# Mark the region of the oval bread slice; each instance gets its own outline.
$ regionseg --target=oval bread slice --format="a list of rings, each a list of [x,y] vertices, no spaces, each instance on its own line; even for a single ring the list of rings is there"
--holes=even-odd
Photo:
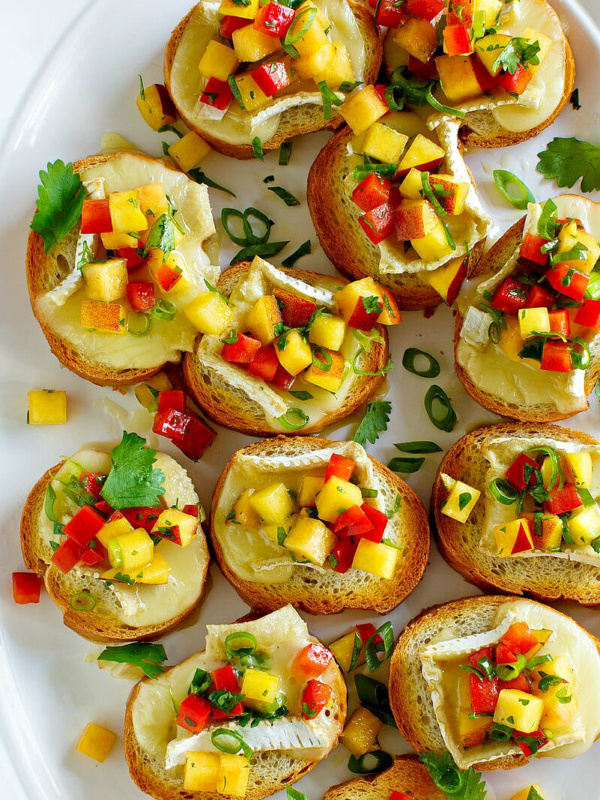
[[[324,794],[323,800],[388,800],[393,792],[398,791],[408,795],[415,800],[447,800],[447,795],[443,794],[437,789],[424,765],[414,756],[396,756],[393,766],[379,774],[356,778],[332,787]]]

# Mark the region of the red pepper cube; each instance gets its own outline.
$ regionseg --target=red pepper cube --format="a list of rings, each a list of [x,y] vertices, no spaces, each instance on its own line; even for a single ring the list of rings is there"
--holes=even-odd
[[[529,457],[525,454],[521,453],[510,466],[506,473],[506,479],[520,492],[524,490],[533,480],[535,476],[535,471],[540,469],[537,462]]]
[[[558,264],[547,271],[546,276],[548,282],[554,290],[577,301],[582,301],[589,282],[589,276],[579,272],[565,265]]]
[[[470,690],[471,704],[472,708],[475,713],[489,713],[494,711],[498,701],[499,692],[498,679],[495,677],[491,679],[485,678],[481,678],[477,675],[472,673],[470,676]]]
[[[138,282],[129,282],[127,285],[127,298],[133,310],[137,312],[147,312],[153,309],[156,303],[155,292],[155,288],[153,283],[144,281]]]
[[[200,514],[199,504],[186,504],[183,508],[183,513],[192,516],[199,520]]]
[[[105,501],[101,500],[95,504],[94,508],[101,514],[105,517],[109,517],[115,510]]]
[[[550,309],[556,302],[556,298],[553,292],[545,287],[536,284],[530,288],[526,308],[539,308],[544,307]]]
[[[469,62],[482,93],[488,92],[495,88],[495,77],[491,75],[476,55],[471,55],[469,58]]]
[[[184,412],[173,409],[155,413],[152,430],[156,433],[170,439],[177,444],[183,440],[189,426],[190,415]]]
[[[128,248],[121,248],[117,251],[120,257],[126,259],[128,271],[131,271],[145,264],[147,259],[142,256],[143,250],[138,251],[137,248],[130,247]]]
[[[451,0],[453,1],[448,3],[448,24],[453,25],[460,24],[470,29],[472,25],[474,13],[474,6],[475,0]]]
[[[273,288],[273,294],[277,301],[282,320],[285,325],[291,328],[302,327],[308,325],[316,309],[316,304],[313,302],[291,292],[278,288]]]
[[[254,358],[250,363],[248,369],[249,373],[266,381],[271,381],[274,379],[279,363],[275,349],[272,345],[266,345],[260,347]]]
[[[240,687],[234,670],[231,665],[227,665],[212,671],[213,689],[217,691],[227,691],[233,693],[239,693]],[[221,720],[233,717],[238,716],[244,712],[244,708],[242,703],[238,703],[228,714],[213,705],[212,710],[214,720]]]
[[[34,573],[16,572],[12,574],[13,598],[15,603],[20,604],[26,604],[39,603],[41,590],[42,580],[40,576]]]
[[[549,310],[549,315],[550,331],[558,333],[567,337],[571,335],[571,328],[569,314],[567,309],[559,309],[557,310]]]
[[[81,559],[84,553],[85,547],[79,544],[73,539],[67,537],[60,545],[54,553],[51,559],[51,563],[59,569],[63,574],[67,574]]]
[[[272,384],[282,389],[286,390],[290,388],[294,381],[296,377],[289,373],[280,364],[278,367],[274,377],[270,382]]]
[[[109,207],[109,198],[96,200],[92,199],[85,199],[82,206],[81,229],[81,234],[96,234],[112,232],[113,228]]]
[[[390,28],[397,28],[407,20],[407,17],[402,6],[397,4],[396,0],[381,0],[376,7],[375,21],[379,25]]]
[[[150,533],[156,521],[164,509],[161,505],[153,507],[134,507],[121,509],[121,515],[126,518],[129,523],[135,528],[142,528]]]
[[[571,348],[568,342],[558,341],[549,339],[543,344],[541,363],[541,370],[565,373],[571,372],[573,368],[571,354]]]
[[[209,721],[211,713],[211,703],[198,695],[191,694],[184,699],[180,705],[176,720],[177,725],[192,733],[198,733],[206,727]]]
[[[251,75],[258,86],[268,98],[291,84],[291,69],[289,60],[274,60],[272,61],[266,61],[257,68],[251,71]]]
[[[410,54],[408,65],[408,70],[416,77],[426,80],[432,80],[438,78],[438,73],[437,66],[434,59],[432,59],[428,62],[424,63]]]
[[[83,473],[80,478],[80,484],[92,495],[97,499],[100,499],[102,488],[106,479],[106,475],[94,473]]]
[[[526,622],[522,621],[512,624],[507,631],[501,638],[500,641],[515,654],[517,655],[526,653],[538,644],[538,640],[532,632]]]
[[[154,274],[156,281],[163,292],[167,292],[173,289],[177,283],[182,279],[182,272],[179,267],[175,268],[166,263],[163,263],[156,269]]]
[[[578,309],[575,315],[574,323],[593,328],[600,327],[600,301],[588,299],[583,301],[582,305]]]
[[[250,335],[238,333],[236,341],[231,343],[225,343],[222,348],[221,355],[223,359],[231,363],[249,364],[253,360],[261,346],[261,342]]]
[[[216,433],[195,414],[189,413],[189,420],[184,438],[175,442],[181,451],[189,458],[194,461],[198,461],[210,446],[216,437]]]
[[[94,566],[104,561],[107,557],[107,552],[103,545],[96,539],[93,539],[89,544],[82,555],[81,562],[89,566]]]
[[[281,39],[285,36],[295,16],[295,12],[293,8],[282,5],[277,2],[269,2],[261,7],[260,7],[253,23],[253,28],[264,34],[272,37]]]
[[[389,520],[386,514],[364,503],[361,507],[362,511],[364,512],[372,526],[373,530],[369,532],[364,533],[362,537],[377,543],[381,542]]]
[[[371,523],[363,510],[357,506],[353,506],[338,516],[332,527],[333,532],[338,536],[360,536],[373,532],[373,527]]]
[[[531,693],[531,686],[525,675],[521,674],[516,678],[509,681],[500,681],[499,686],[500,692],[504,689],[509,689],[518,690],[527,693]]]
[[[532,733],[526,733],[518,731],[514,731],[513,736],[524,755],[528,758],[537,753],[540,749],[546,745],[549,741],[543,731],[541,729]],[[520,738],[527,740],[536,739],[538,740],[537,749],[532,749],[526,741],[516,741]]]
[[[314,719],[328,703],[332,694],[332,690],[330,686],[315,679],[311,679],[305,689],[302,696],[302,717],[305,719]]]
[[[462,24],[449,24],[443,29],[444,51],[450,56],[467,55],[472,53],[472,46],[470,34],[466,27]]]
[[[229,82],[220,80],[212,76],[208,81],[200,97],[200,101],[205,104],[222,111],[226,111],[232,101],[233,95]]]
[[[564,514],[582,506],[583,502],[574,484],[570,483],[565,483],[562,487],[549,490],[550,500],[543,503],[544,509],[547,513],[558,515]]]
[[[385,203],[367,212],[357,220],[372,243],[377,244],[386,239],[391,233],[393,229],[393,213],[391,203]]]
[[[388,202],[391,190],[391,181],[375,172],[368,174],[356,187],[353,192],[352,197],[353,202],[363,211],[368,212]]]
[[[318,677],[326,670],[332,659],[332,654],[325,646],[318,644],[309,644],[302,649],[295,659],[292,669],[294,674],[305,680]]]
[[[180,411],[185,411],[186,407],[186,403],[185,392],[178,390],[160,391],[158,399],[158,412],[163,412],[172,409]]]
[[[248,19],[235,16],[224,15],[221,19],[219,32],[221,37],[232,41],[233,34],[237,29],[248,26],[251,22]]]
[[[497,664],[510,664],[515,663],[519,660],[517,656],[508,646],[508,645],[501,641],[496,647],[495,662]]]
[[[492,650],[491,646],[487,646],[482,648],[469,656],[468,657],[469,664],[476,669],[481,669],[478,662],[482,660],[488,660],[491,664],[492,658]]]
[[[83,506],[68,523],[65,524],[63,531],[68,537],[79,545],[85,547],[96,535],[105,524],[105,520],[95,509],[90,506]]]
[[[532,77],[532,72],[519,64],[513,74],[503,71],[496,76],[496,86],[511,94],[521,95],[527,87]]]
[[[358,545],[358,540],[350,537],[346,537],[338,540],[334,545],[330,554],[330,558],[333,562],[333,570],[339,574],[345,574],[351,567]]]
[[[350,481],[355,469],[355,462],[352,458],[347,458],[335,453],[330,456],[325,476],[325,483],[332,477],[337,477],[345,481]]]
[[[430,22],[441,13],[445,6],[444,0],[407,0],[405,8],[408,13],[419,18],[428,20]]]
[[[549,242],[546,238],[529,233],[526,233],[523,239],[520,250],[520,259],[527,261],[542,267],[546,267],[549,259],[549,254],[542,252],[541,248]]]
[[[364,624],[356,625],[356,630],[360,638],[363,645],[375,634],[376,630],[375,626],[369,622]],[[381,637],[378,636],[375,641],[381,641]]]
[[[528,300],[528,287],[524,284],[520,283],[509,277],[507,277],[498,288],[495,293],[491,302],[492,307],[507,314],[517,314],[518,310],[526,307]]]

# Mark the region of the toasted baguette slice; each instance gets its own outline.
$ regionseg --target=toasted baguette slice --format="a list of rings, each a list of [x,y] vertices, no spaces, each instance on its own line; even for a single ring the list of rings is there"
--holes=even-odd
[[[363,212],[352,200],[345,185],[345,179],[348,174],[350,160],[347,148],[354,134],[348,126],[334,135],[319,153],[310,170],[307,189],[307,198],[314,226],[324,251],[338,270],[352,281],[367,276],[373,276],[392,291],[400,308],[404,310],[420,310],[434,307],[442,303],[442,298],[437,291],[422,281],[417,273],[390,274],[380,272],[380,247],[371,242],[357,221]],[[468,257],[467,276],[484,252],[485,239],[473,246]]]
[[[249,143],[233,143],[222,138],[192,119],[184,109],[180,95],[180,91],[173,74],[173,66],[182,37],[187,28],[193,21],[196,5],[181,21],[172,33],[166,47],[164,59],[164,78],[166,87],[181,117],[189,128],[193,130],[207,140],[214,149],[226,155],[241,159],[249,159],[254,157],[254,150],[250,142],[253,137],[252,133],[248,134]],[[284,142],[296,136],[323,130],[335,130],[343,124],[344,120],[334,106],[331,120],[325,119],[322,105],[312,103],[289,108],[282,111],[275,134],[269,139],[262,142],[262,151],[277,150]],[[382,55],[382,43],[380,31],[367,7],[353,0],[334,0],[335,3],[348,3],[359,27],[365,50],[365,66],[363,81],[368,84],[376,79],[381,65]],[[195,81],[199,65],[195,63],[190,65],[186,75],[186,80],[190,75]],[[201,0],[200,6],[207,0]],[[319,91],[315,84],[314,91]]]
[[[575,563],[554,557],[502,558],[483,553],[479,549],[482,526],[485,518],[485,477],[489,464],[482,454],[482,449],[489,440],[499,437],[515,437],[534,440],[542,438],[598,446],[598,442],[586,434],[560,426],[547,424],[523,424],[513,423],[480,428],[462,437],[448,452],[440,465],[432,492],[431,507],[435,520],[439,549],[449,564],[469,581],[485,591],[499,591],[517,595],[527,595],[546,601],[569,600],[590,606],[600,604],[600,567],[582,563]],[[441,505],[447,494],[441,479],[441,473],[446,473],[481,491],[482,495],[466,523],[462,524],[441,513]]]
[[[22,554],[27,568],[36,571],[43,579],[46,590],[63,614],[63,623],[85,639],[97,642],[116,643],[155,639],[177,628],[192,612],[200,602],[203,592],[209,564],[209,552],[203,531],[200,527],[190,547],[199,548],[196,556],[197,568],[194,585],[172,617],[156,624],[138,625],[128,624],[122,610],[122,603],[112,590],[91,571],[81,572],[75,568],[65,575],[50,562],[53,552],[48,543],[41,535],[41,527],[47,490],[57,472],[66,462],[62,461],[45,473],[31,490],[22,512],[20,533]],[[178,487],[189,497],[190,504],[199,501],[189,477],[182,467],[167,455],[159,453],[160,466],[169,481],[171,474],[176,478]],[[92,611],[75,611],[70,602],[74,595],[86,591],[97,600]],[[145,586],[139,588],[163,590],[164,586]],[[164,542],[169,547],[179,547],[169,542]]]
[[[233,389],[223,380],[204,369],[194,353],[185,354],[183,372],[188,390],[194,399],[207,415],[220,425],[251,436],[269,436],[286,432],[274,428],[268,423],[263,408],[245,392]],[[322,419],[298,431],[291,431],[292,436],[313,434],[349,416],[373,396],[384,380],[384,375],[359,376],[355,382],[343,404],[334,411],[324,415]],[[319,286],[333,292],[347,282],[339,276],[325,275],[305,270],[279,268],[281,272],[313,286]],[[384,326],[376,325],[386,344],[373,343],[368,353],[363,356],[365,363],[361,368],[366,372],[376,372],[382,370],[388,362],[389,354],[387,333]],[[218,290],[228,297],[238,283],[246,276],[251,266],[250,262],[240,262],[222,273],[217,284]]]
[[[37,299],[57,286],[75,269],[74,265],[80,221],[52,252],[45,254],[43,240],[37,232],[30,230],[26,258],[26,276],[32,309],[53,352],[63,366],[85,379],[97,385],[119,387],[143,382],[161,370],[166,365],[162,363],[148,368],[135,368],[119,369],[85,355],[72,343],[58,335],[38,308]],[[136,151],[120,151],[95,155],[75,162],[73,166],[76,174],[112,162],[116,159],[126,156],[157,165],[166,172],[181,177],[182,173],[160,160]],[[211,214],[207,190],[202,186],[203,202],[207,213]]]
[[[389,696],[392,710],[400,733],[413,747],[417,752],[433,751],[442,752],[447,749],[435,712],[432,697],[433,688],[424,678],[420,656],[421,651],[430,644],[492,630],[495,626],[495,618],[502,605],[513,601],[551,615],[569,626],[569,632],[585,641],[591,652],[600,659],[600,642],[576,621],[557,611],[534,601],[500,596],[476,596],[458,600],[426,609],[408,624],[399,636],[390,664]],[[526,765],[529,760],[525,755],[508,755],[472,765],[477,769],[484,770],[510,769]],[[552,752],[546,753],[542,749],[537,757],[550,757]],[[600,719],[592,738],[597,739],[600,726]]]
[[[356,778],[332,787],[324,794],[323,800],[388,800],[393,792],[398,791],[408,795],[415,800],[447,800],[447,795],[443,794],[437,789],[424,765],[414,756],[397,756],[392,767],[377,775]]]
[[[179,767],[165,769],[164,754],[167,740],[173,739],[174,716],[172,696],[178,704],[185,697],[195,666],[200,664],[207,650],[183,661],[178,665],[168,670],[156,680],[142,679],[131,691],[127,704],[124,728],[124,750],[131,777],[140,789],[158,800],[221,800],[225,795],[212,792],[183,790],[183,770]],[[308,773],[336,747],[345,722],[347,705],[347,692],[343,677],[333,658],[326,672],[319,678],[332,686],[331,706],[328,710],[334,735],[329,747],[313,750],[313,758],[308,757],[308,751],[262,751],[250,760],[250,776],[244,800],[261,800],[281,790],[283,786],[291,785]],[[136,733],[136,724],[139,719],[146,729],[156,727],[156,749],[162,751],[152,753],[145,748]],[[268,616],[247,623],[246,627],[260,638],[255,625],[260,625]],[[317,643],[317,638],[309,637],[310,641]]]
[[[221,475],[216,485],[211,508],[211,536],[212,548],[222,572],[249,606],[261,612],[270,611],[290,604],[311,614],[325,614],[338,613],[347,608],[373,610],[383,614],[392,610],[412,592],[421,579],[427,564],[429,551],[429,532],[427,515],[421,502],[413,490],[402,480],[379,462],[368,456],[380,489],[383,508],[393,509],[398,495],[401,499],[398,512],[391,518],[384,535],[391,538],[406,553],[399,559],[394,578],[387,580],[362,571],[352,570],[343,574],[330,570],[324,572],[309,568],[295,568],[290,579],[282,583],[260,583],[242,578],[228,560],[228,548],[223,536],[217,535],[215,522],[221,511],[227,516],[230,509],[220,509],[219,504],[225,483],[239,456],[251,456],[267,458],[293,457],[327,448],[334,448],[338,443],[322,438],[280,437],[250,445],[234,455]],[[273,467],[273,480],[284,479],[285,467]],[[232,525],[231,536],[235,537],[235,529]]]

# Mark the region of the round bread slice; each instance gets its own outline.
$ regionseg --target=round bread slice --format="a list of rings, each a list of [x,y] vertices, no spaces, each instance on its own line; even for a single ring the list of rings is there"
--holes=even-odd
[[[371,275],[391,290],[400,308],[404,310],[422,310],[440,305],[443,299],[433,288],[422,281],[417,273],[390,274],[380,272],[380,248],[370,241],[357,221],[362,212],[352,200],[345,187],[345,179],[348,173],[348,145],[354,135],[348,126],[334,135],[318,154],[310,170],[307,188],[307,199],[314,226],[325,253],[339,271],[352,281]],[[473,247],[468,257],[467,274],[471,273],[474,266],[482,255],[485,244],[483,239]]]
[[[415,756],[396,756],[392,767],[377,775],[356,778],[332,787],[324,794],[323,800],[388,800],[393,792],[401,792],[416,800],[447,800],[448,796],[437,789],[426,768]]]
[[[32,309],[39,323],[51,349],[62,365],[86,380],[98,385],[117,387],[135,384],[145,381],[160,371],[166,365],[162,363],[146,368],[119,369],[83,355],[74,344],[63,338],[55,332],[38,308],[37,299],[57,286],[72,272],[79,230],[79,223],[57,246],[51,253],[44,253],[44,241],[37,232],[31,230],[28,239],[26,258],[26,270],[27,282]],[[160,165],[161,170],[181,177],[182,173],[167,164],[164,161],[136,152],[116,152],[97,154],[75,162],[73,166],[75,172],[79,173],[125,156]],[[208,195],[206,192],[206,203],[210,211]]]
[[[203,369],[196,357],[196,352],[186,354],[183,364],[183,372],[188,391],[207,416],[222,426],[250,436],[270,436],[284,432],[272,428],[266,420],[262,407],[243,391],[233,391],[231,387],[207,370]],[[351,414],[372,398],[385,379],[383,374],[359,376],[342,405],[319,420],[300,431],[292,431],[292,435],[307,435],[317,433],[326,427],[337,423]],[[373,343],[360,368],[369,373],[375,373],[384,369],[389,359],[388,335],[384,325],[376,325],[377,330],[384,340],[384,344]],[[280,271],[312,286],[318,286],[333,292],[347,282],[344,278],[298,269],[288,269],[281,267]],[[241,262],[222,272],[216,288],[228,297],[235,287],[246,275],[251,266],[249,262]]]
[[[237,453],[229,462],[216,484],[211,507],[211,541],[213,553],[222,572],[250,607],[262,612],[275,610],[289,604],[311,614],[333,614],[348,609],[373,610],[382,614],[389,612],[410,595],[422,578],[428,561],[430,540],[427,513],[416,493],[400,478],[375,459],[368,456],[382,491],[385,508],[392,509],[401,497],[399,509],[387,525],[394,530],[394,541],[403,550],[394,577],[388,580],[357,570],[341,574],[332,570],[322,571],[295,569],[290,580],[283,583],[258,583],[241,578],[228,563],[226,543],[216,534],[215,520],[225,482],[235,463]],[[294,456],[333,447],[338,443],[322,438],[282,436],[253,444],[240,450],[238,454],[266,457]]]
[[[488,441],[500,437],[515,437],[534,440],[546,439],[595,446],[598,442],[586,434],[557,425],[508,423],[477,429],[462,437],[448,452],[440,465],[431,498],[431,509],[435,522],[439,550],[448,563],[467,580],[487,592],[499,591],[517,595],[526,595],[545,601],[570,600],[588,606],[600,604],[600,566],[571,562],[555,557],[502,558],[481,552],[478,547],[485,518],[485,479],[489,464],[481,452]],[[467,522],[462,524],[441,513],[441,505],[447,494],[441,478],[443,472],[481,491],[482,497],[473,510]]]
[[[249,159],[255,157],[252,145],[231,143],[221,138],[204,128],[185,111],[180,97],[178,87],[173,75],[173,67],[177,51],[186,28],[192,23],[196,6],[181,21],[172,33],[166,47],[164,61],[164,78],[166,87],[178,112],[188,127],[207,140],[214,149],[226,155],[241,159]],[[263,151],[278,149],[284,142],[296,136],[323,130],[335,130],[343,124],[344,120],[334,107],[331,120],[325,120],[322,105],[307,104],[286,109],[281,113],[278,127],[274,135],[262,144]],[[365,49],[365,68],[363,80],[366,84],[374,82],[380,69],[382,57],[382,43],[380,31],[374,20],[373,15],[366,6],[353,0],[335,0],[348,4],[358,24]],[[197,75],[198,66],[195,62],[189,66],[188,75]]]
[[[190,546],[196,548],[197,574],[183,608],[179,610],[170,618],[156,624],[140,625],[128,624],[122,610],[121,602],[112,590],[92,570],[80,571],[75,568],[65,575],[51,563],[52,551],[47,540],[40,534],[47,491],[54,477],[66,461],[62,461],[45,473],[35,485],[28,496],[22,512],[20,532],[22,554],[27,568],[42,576],[47,593],[62,612],[64,624],[83,637],[91,641],[106,643],[118,643],[155,639],[168,633],[176,628],[190,615],[200,602],[203,592],[209,564],[209,554],[205,536],[200,527]],[[198,498],[191,481],[184,469],[166,454],[158,453],[157,464],[169,479],[173,476],[174,482],[192,503],[198,503]],[[90,593],[97,601],[92,611],[75,610],[71,605],[71,598],[81,592]],[[165,541],[166,546],[173,548],[179,546]],[[145,589],[162,588],[145,585]]]

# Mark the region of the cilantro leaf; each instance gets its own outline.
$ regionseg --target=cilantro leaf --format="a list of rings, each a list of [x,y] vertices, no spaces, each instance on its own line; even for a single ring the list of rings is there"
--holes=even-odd
[[[538,54],[541,48],[538,41],[531,42],[527,39],[520,37],[513,37],[502,50],[494,63],[493,68],[494,72],[502,68],[511,74],[514,74],[520,65],[527,69],[529,64],[536,66],[540,63]],[[493,45],[489,49],[493,49],[497,46]]]
[[[146,250],[153,248],[157,248],[163,252],[163,261],[167,259],[169,255],[175,248],[175,224],[172,215],[168,213],[163,213],[156,221],[150,230],[146,244]]]
[[[64,239],[77,222],[81,214],[84,197],[84,192],[80,176],[74,172],[72,163],[65,164],[61,159],[47,165],[47,171],[41,170],[39,174],[41,183],[38,187],[37,209],[31,224],[31,229],[38,233],[42,238],[44,243],[44,252],[49,254]]]
[[[165,671],[162,663],[168,658],[163,646],[158,644],[134,642],[123,646],[110,646],[105,648],[98,657],[97,661],[105,661],[130,664],[141,668],[148,677],[155,679]]]
[[[391,408],[391,402],[387,401],[376,401],[369,404],[366,409],[363,418],[358,427],[353,439],[364,447],[367,441],[373,443],[377,440],[380,433],[387,430]]]
[[[419,754],[419,758],[426,767],[436,787],[453,800],[484,800],[487,793],[486,786],[480,774],[471,767],[467,771],[462,771],[456,766],[449,752],[444,752],[440,755],[433,752]]]
[[[582,177],[581,189],[584,193],[600,189],[600,146],[572,137],[568,138],[556,137],[549,143],[544,151],[538,154],[538,160],[537,170],[548,179],[555,179],[559,187],[572,187]]]
[[[102,497],[115,509],[143,506],[156,506],[160,497],[164,492],[164,475],[162,471],[152,467],[156,460],[156,451],[145,446],[145,440],[136,434],[124,432],[121,443],[114,448],[111,455],[112,466],[101,492]]]

